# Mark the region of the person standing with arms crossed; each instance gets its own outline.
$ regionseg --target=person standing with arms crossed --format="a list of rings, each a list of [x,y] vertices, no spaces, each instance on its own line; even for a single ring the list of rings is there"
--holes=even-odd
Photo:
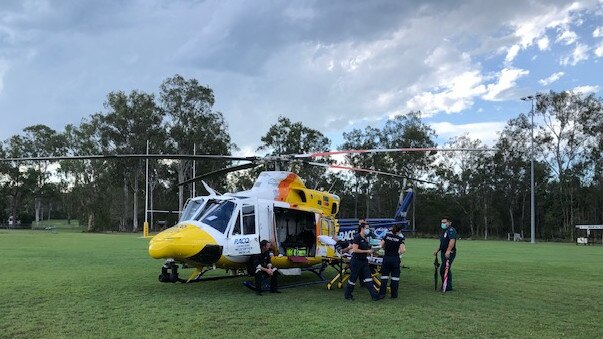
[[[382,299],[377,292],[374,287],[368,262],[367,255],[372,253],[372,250],[367,238],[370,233],[370,229],[368,224],[364,223],[358,226],[358,234],[353,238],[351,251],[352,255],[350,262],[350,274],[344,295],[346,300],[353,300],[352,292],[353,292],[358,277],[360,277],[369,291],[373,300],[376,301]]]
[[[394,225],[391,233],[386,234],[384,238],[381,241],[381,247],[385,251],[381,268],[381,283],[379,295],[384,298],[386,294],[389,276],[391,273],[391,298],[398,298],[398,291],[400,276],[400,265],[401,261],[400,257],[405,251],[404,235],[398,235],[401,229],[400,225]]]
[[[439,248],[434,251],[434,256],[437,256],[438,252],[441,252],[441,258],[442,264],[440,267],[440,275],[442,279],[442,292],[452,291],[452,274],[451,267],[456,255],[456,244],[457,232],[453,226],[452,228],[452,223],[448,217],[441,218],[441,227],[443,231],[441,235]]]

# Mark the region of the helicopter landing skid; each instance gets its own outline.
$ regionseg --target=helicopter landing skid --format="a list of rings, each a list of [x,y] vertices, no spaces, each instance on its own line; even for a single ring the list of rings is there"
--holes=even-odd
[[[322,264],[318,267],[304,268],[300,269],[304,272],[309,272],[313,273],[317,276],[318,280],[305,282],[298,282],[280,285],[279,283],[278,289],[282,289],[306,286],[318,284],[323,284],[328,279],[322,274],[327,266],[328,265]],[[270,290],[270,283],[268,278],[264,278],[262,284],[262,292]],[[244,286],[256,292],[255,282],[248,280],[243,282]],[[279,275],[283,275],[279,273]]]
[[[162,266],[161,273],[158,278],[160,282],[173,283],[177,282],[184,283],[191,283],[205,281],[219,280],[223,279],[240,277],[240,274],[235,274],[220,276],[208,277],[202,278],[203,275],[208,272],[214,270],[214,268],[197,269],[188,279],[184,279],[180,278],[178,272],[179,266],[172,261],[166,261],[166,263]]]

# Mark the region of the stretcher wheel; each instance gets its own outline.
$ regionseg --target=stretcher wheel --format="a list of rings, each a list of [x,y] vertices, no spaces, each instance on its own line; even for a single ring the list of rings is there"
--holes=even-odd
[[[332,289],[332,284],[330,283],[327,284],[327,289],[330,290]]]
[[[340,281],[338,284],[338,288],[342,288],[343,285]]]

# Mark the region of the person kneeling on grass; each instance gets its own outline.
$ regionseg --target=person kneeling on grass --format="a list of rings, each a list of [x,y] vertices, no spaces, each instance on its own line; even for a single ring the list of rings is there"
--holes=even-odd
[[[255,269],[255,287],[257,295],[262,295],[262,283],[264,278],[270,278],[270,293],[282,293],[278,290],[277,277],[277,268],[272,268],[270,248],[272,247],[271,242],[267,240],[263,240],[260,242],[261,254],[256,254],[251,257],[252,262]]]

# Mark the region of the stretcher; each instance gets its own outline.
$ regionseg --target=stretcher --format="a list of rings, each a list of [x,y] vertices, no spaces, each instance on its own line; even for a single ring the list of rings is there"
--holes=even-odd
[[[331,290],[336,284],[337,288],[342,288],[345,282],[349,279],[350,273],[350,265],[351,255],[347,253],[337,257],[328,257],[323,260],[326,264],[332,267],[337,271],[337,275],[327,283],[327,289]],[[375,288],[378,292],[381,284],[379,277],[380,277],[380,269],[383,261],[383,257],[373,256],[368,257],[369,266],[371,273],[371,277],[374,283]]]

